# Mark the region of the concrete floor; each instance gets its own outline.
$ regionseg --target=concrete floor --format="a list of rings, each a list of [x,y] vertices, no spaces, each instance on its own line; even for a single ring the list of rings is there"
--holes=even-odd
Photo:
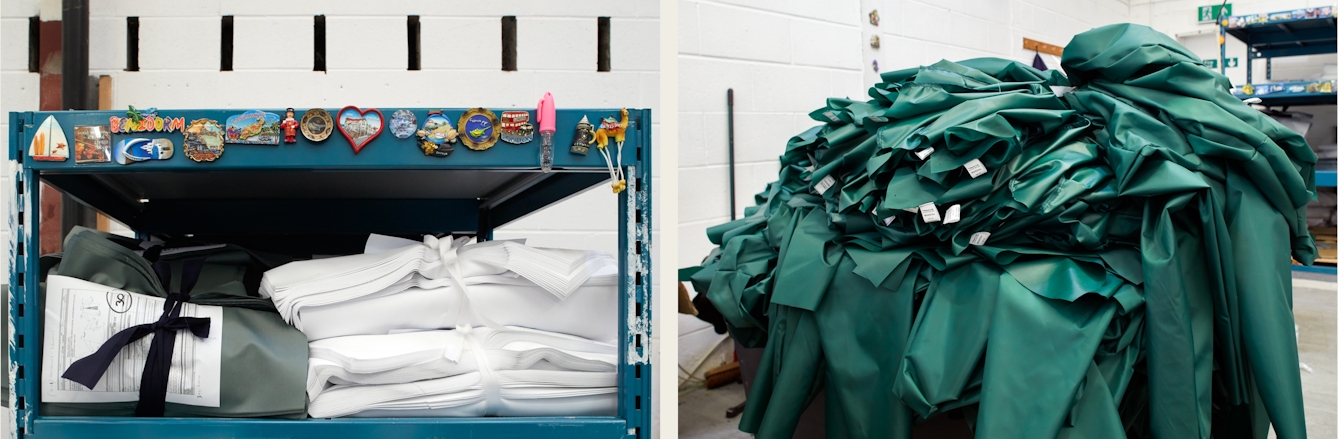
[[[1304,395],[1308,438],[1338,438],[1338,284],[1333,276],[1294,272],[1294,309],[1298,330],[1298,342],[1300,361],[1309,368],[1300,372]],[[724,417],[725,410],[745,400],[742,384],[732,384],[715,390],[697,390],[679,397],[679,437],[694,439],[742,439],[752,437],[737,430],[738,418],[728,419]]]

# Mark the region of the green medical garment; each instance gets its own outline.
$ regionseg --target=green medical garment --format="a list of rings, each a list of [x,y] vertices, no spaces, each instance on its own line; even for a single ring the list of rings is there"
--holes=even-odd
[[[269,264],[284,259],[278,256],[253,254],[233,246],[172,254],[159,259],[176,263],[191,257],[207,256],[200,278],[192,292],[190,302],[205,305],[223,306],[220,407],[204,407],[167,403],[164,417],[247,417],[306,418],[307,341],[305,335],[281,319],[270,303],[267,312],[264,305],[270,300],[256,296],[245,288],[248,270],[273,268]],[[66,238],[54,274],[76,278],[136,293],[164,297],[168,295],[150,262],[123,245],[116,243],[117,237],[77,226]],[[43,416],[133,416],[137,402],[107,403],[44,403],[39,408]],[[174,270],[174,283],[179,282],[180,268]]]
[[[791,438],[797,417],[819,391],[827,391],[827,434],[834,438],[900,438],[928,418],[958,412],[979,438],[1263,438],[1271,424],[1280,438],[1306,438],[1292,310],[1289,261],[1313,262],[1315,245],[1305,226],[1305,206],[1314,196],[1315,154],[1300,136],[1231,96],[1228,81],[1170,38],[1143,26],[1124,24],[1094,29],[1076,36],[1064,50],[1062,76],[1003,59],[972,59],[883,73],[866,101],[831,99],[809,115],[822,124],[790,139],[780,158],[780,172],[741,219],[711,228],[707,235],[717,247],[690,279],[725,316],[731,335],[747,346],[764,347],[763,359],[739,428],[763,438]]]

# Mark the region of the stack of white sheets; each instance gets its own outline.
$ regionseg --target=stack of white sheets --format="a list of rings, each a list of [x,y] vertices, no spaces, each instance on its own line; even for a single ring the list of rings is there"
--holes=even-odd
[[[260,292],[273,300],[281,315],[309,337],[310,355],[307,387],[311,417],[369,416],[374,417],[447,416],[578,416],[614,414],[617,404],[617,260],[612,255],[589,251],[533,248],[516,241],[497,241],[475,244],[426,236],[423,242],[373,235],[364,254],[289,263],[265,273]]]

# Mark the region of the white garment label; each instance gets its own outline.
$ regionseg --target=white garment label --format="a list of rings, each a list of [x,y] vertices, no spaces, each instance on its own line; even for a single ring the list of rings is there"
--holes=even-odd
[[[834,112],[829,110],[830,111],[825,111],[823,114],[833,122],[839,122],[840,120]]]
[[[931,147],[924,149],[915,151],[915,154],[919,159],[924,160],[936,150]]]
[[[1066,86],[1050,86],[1052,92],[1056,94],[1057,97],[1062,97],[1074,89],[1074,87]]]
[[[931,203],[926,203],[919,206],[919,210],[925,222],[929,223],[938,222],[941,220],[938,210],[934,203],[930,202]]]
[[[872,121],[883,123],[889,121],[886,117],[874,115],[875,116],[869,116],[868,119]]]
[[[988,232],[977,232],[972,234],[968,244],[972,245],[984,245],[991,234]]]
[[[950,224],[955,223],[960,221],[960,205],[954,204],[947,209],[944,214],[944,224]]]
[[[979,159],[973,159],[965,164],[964,167],[972,178],[976,178],[986,173],[987,169]]]
[[[888,226],[897,219],[896,218],[895,216],[891,216],[884,219],[883,218],[883,222],[885,226]]]
[[[44,314],[43,363],[41,389],[43,402],[73,402],[82,403],[138,401],[141,376],[154,335],[150,334],[122,348],[94,387],[89,389],[78,383],[61,377],[73,362],[96,352],[108,338],[124,329],[137,325],[156,322],[162,313],[165,299],[133,293],[70,277],[51,275],[47,281],[48,296]],[[200,339],[187,330],[178,331],[171,361],[166,402],[194,406],[219,407],[222,339],[222,307],[185,303],[181,305],[180,317],[209,317],[209,337]]]
[[[909,208],[903,208],[902,210],[909,212],[916,213],[920,210],[919,209],[918,207],[913,207]]]
[[[831,175],[827,175],[820,181],[815,185],[815,189],[817,190],[820,195],[824,193],[829,189],[837,182]]]

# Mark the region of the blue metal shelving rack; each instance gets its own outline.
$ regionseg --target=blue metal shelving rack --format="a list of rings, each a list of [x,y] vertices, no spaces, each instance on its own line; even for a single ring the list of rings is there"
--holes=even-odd
[[[617,113],[617,109],[558,109],[552,173],[539,172],[538,139],[522,146],[499,142],[487,151],[472,151],[459,144],[449,158],[423,156],[413,139],[396,139],[387,129],[356,154],[338,132],[319,144],[298,136],[298,143],[273,146],[228,144],[218,161],[198,164],[180,153],[182,133],[115,134],[112,143],[129,137],[171,138],[178,149],[172,159],[126,165],[36,161],[27,156],[27,147],[37,126],[52,114],[73,143],[75,125],[107,125],[109,116],[125,117],[120,111],[10,112],[10,159],[18,161],[16,199],[9,216],[14,239],[9,318],[14,330],[9,339],[11,395],[17,417],[15,425],[19,438],[96,437],[212,438],[304,438],[375,437],[418,438],[472,437],[641,439],[651,437],[650,292],[651,168],[651,110],[628,110],[631,122],[620,163],[627,176],[627,189],[617,196],[608,191],[606,166],[596,150],[584,156],[568,152],[577,121],[587,114],[592,120]],[[40,307],[38,300],[39,180],[147,235],[170,236],[192,235],[196,240],[218,239],[255,247],[300,244],[316,253],[358,252],[367,233],[410,235],[430,233],[474,234],[489,239],[493,229],[594,186],[617,205],[621,276],[618,320],[624,347],[620,352],[618,412],[610,417],[314,419],[288,420],[199,418],[112,418],[43,416],[39,409]],[[159,110],[159,116],[222,121],[244,110]],[[457,121],[465,109],[444,109],[443,113]],[[410,109],[422,121],[430,109]],[[399,108],[380,108],[386,118]]]
[[[1258,98],[1267,106],[1318,105],[1338,103],[1338,94],[1333,80],[1287,83],[1254,83],[1252,73],[1253,59],[1268,59],[1266,78],[1271,81],[1272,58],[1331,53],[1338,51],[1338,27],[1330,7],[1326,15],[1321,7],[1294,11],[1227,17],[1219,25],[1223,34],[1229,34],[1246,44],[1246,83],[1234,93],[1243,99]],[[1225,47],[1222,43],[1220,65],[1225,69]],[[1245,87],[1249,87],[1249,93],[1244,92]]]

